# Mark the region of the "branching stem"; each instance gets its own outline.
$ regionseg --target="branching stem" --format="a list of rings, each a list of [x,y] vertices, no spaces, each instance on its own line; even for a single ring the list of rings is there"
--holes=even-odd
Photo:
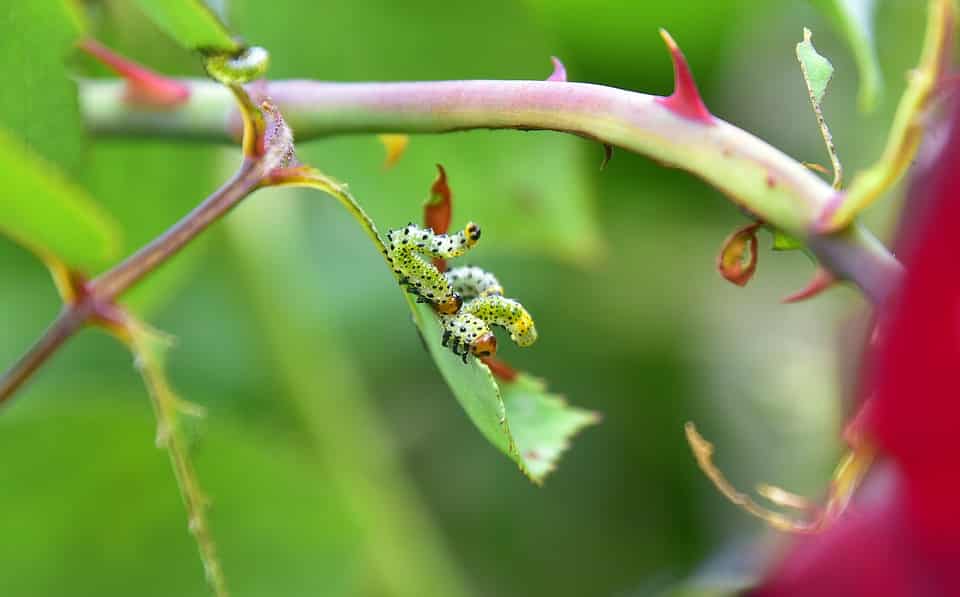
[[[90,283],[91,291],[99,300],[110,301],[117,297],[178,252],[194,238],[257,188],[265,173],[259,162],[247,159],[233,177],[172,227],[124,261],[95,279]]]
[[[87,284],[84,295],[66,306],[58,317],[38,340],[0,379],[0,405],[4,404],[63,343],[98,314],[98,306],[112,304],[115,299],[178,252],[198,235],[256,189],[264,177],[267,166],[262,161],[247,158],[233,177],[166,232],[119,264]]]
[[[38,340],[0,379],[0,405],[4,404],[32,375],[45,362],[59,349],[64,342],[85,324],[90,315],[89,312],[75,306],[64,309]]]

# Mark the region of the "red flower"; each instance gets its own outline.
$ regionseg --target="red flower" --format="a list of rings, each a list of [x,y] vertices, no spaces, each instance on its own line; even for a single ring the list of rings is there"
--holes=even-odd
[[[912,231],[903,259],[908,271],[895,298],[878,313],[880,335],[870,356],[864,386],[872,397],[863,430],[884,455],[890,479],[877,478],[885,471],[878,470],[866,492],[835,525],[822,534],[801,538],[793,544],[756,595],[764,597],[794,595],[895,597],[960,595],[960,103],[957,103],[947,142],[939,158],[907,202],[907,209],[922,205],[924,214],[908,213],[904,216],[921,218]]]

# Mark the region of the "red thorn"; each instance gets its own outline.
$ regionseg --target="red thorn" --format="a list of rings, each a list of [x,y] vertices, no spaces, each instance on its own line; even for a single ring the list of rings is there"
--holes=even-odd
[[[814,297],[833,285],[837,279],[831,272],[821,267],[818,267],[813,277],[806,287],[786,297],[781,301],[784,303],[794,303],[803,301]]]
[[[519,374],[518,371],[503,361],[494,357],[481,357],[481,361],[488,367],[493,375],[502,381],[507,382],[512,382],[516,380]]]
[[[111,69],[126,80],[126,101],[132,104],[157,108],[172,108],[186,101],[191,93],[187,86],[158,74],[137,63],[123,57],[91,38],[84,38],[77,43],[79,48]]]
[[[601,171],[605,170],[611,159],[613,155],[613,146],[609,144],[603,144],[604,156],[600,166]]]
[[[656,101],[679,116],[712,125],[714,119],[705,105],[699,92],[688,64],[682,52],[674,40],[666,30],[660,28],[660,34],[667,46],[674,64],[675,86],[673,94],[668,97],[659,97]]]
[[[554,69],[552,73],[548,78],[547,81],[567,82],[567,73],[564,65],[559,58],[551,55],[551,59]]]

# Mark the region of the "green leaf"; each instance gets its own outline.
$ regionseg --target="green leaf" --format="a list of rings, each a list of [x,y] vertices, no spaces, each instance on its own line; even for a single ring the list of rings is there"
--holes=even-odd
[[[583,428],[600,422],[600,415],[595,412],[569,406],[561,396],[549,393],[544,381],[522,373],[516,380],[508,383],[500,382],[499,387],[505,407],[510,429],[523,462],[521,469],[525,469],[534,480],[540,482],[554,469],[561,455],[569,446],[569,440]]]
[[[5,131],[0,128],[0,180],[4,180],[4,188],[0,204],[0,231],[44,257],[55,257],[69,265],[87,271],[92,271],[106,264],[117,252],[119,233],[114,223],[82,189],[67,180],[56,166],[46,161]]]
[[[568,406],[559,396],[548,393],[543,382],[522,373],[515,381],[500,385],[486,366],[472,358],[465,364],[447,348],[441,345],[442,331],[438,318],[430,307],[416,304],[408,297],[416,325],[430,354],[447,383],[473,423],[490,442],[517,463],[519,469],[534,482],[540,485],[554,468],[570,440],[581,429],[600,420],[596,413]]]
[[[860,75],[859,105],[862,111],[869,112],[874,109],[882,91],[882,74],[876,49],[873,28],[876,0],[833,0],[834,8],[838,17],[839,24],[852,48]]]
[[[274,192],[267,190],[231,215],[226,223],[245,285],[243,295],[252,302],[264,345],[278,369],[270,401],[286,407],[296,416],[298,434],[303,433],[314,455],[328,468],[327,491],[348,501],[355,521],[364,531],[360,546],[369,564],[364,567],[367,582],[366,593],[389,595],[417,595],[434,594],[456,597],[467,594],[465,583],[444,547],[415,489],[401,472],[400,451],[392,440],[393,424],[380,416],[364,386],[366,374],[347,353],[344,339],[329,316],[330,282],[325,262],[318,265],[310,250],[316,244],[311,231],[303,226],[304,206],[283,196],[263,197]],[[311,200],[325,202],[328,198],[314,192]],[[389,496],[390,508],[383,508],[383,496]]]
[[[773,250],[778,251],[789,251],[803,249],[805,246],[802,241],[779,230],[774,229],[771,230],[773,237]]]
[[[812,35],[810,29],[804,28],[804,40],[796,45],[796,53],[809,94],[810,101],[820,129],[834,171],[833,187],[838,190],[843,186],[843,168],[840,160],[830,131],[823,113],[821,104],[828,85],[833,75],[834,69],[830,61],[818,53],[812,43]]]
[[[569,440],[580,428],[598,421],[597,414],[570,407],[557,397],[546,393],[542,383],[528,378],[518,385],[508,401],[488,368],[472,357],[465,363],[442,344],[443,330],[432,308],[414,302],[409,294],[403,293],[425,346],[448,384],[472,421],[489,441],[516,462],[521,470],[538,485],[553,468]],[[382,255],[387,252],[373,222],[343,184],[307,166],[291,168],[284,185],[309,187],[331,195],[354,217]],[[518,420],[510,422],[515,414]]]
[[[809,29],[804,29],[804,40],[796,45],[796,51],[797,57],[801,65],[802,72],[812,99],[817,107],[821,104],[826,90],[834,72],[833,66],[828,59],[819,54],[814,47],[811,40],[811,34]]]
[[[201,0],[138,0],[141,9],[161,28],[183,46],[190,49],[211,52],[235,53],[241,49],[241,45],[233,39],[230,33],[213,12]]]
[[[77,105],[76,86],[69,76],[64,62],[81,31],[81,25],[77,15],[71,8],[72,2],[63,0],[43,2],[5,2],[0,17],[3,33],[0,37],[0,71],[3,75],[3,83],[0,87],[0,126],[18,137],[34,151],[63,168],[68,173],[73,171],[84,148],[83,129]]]

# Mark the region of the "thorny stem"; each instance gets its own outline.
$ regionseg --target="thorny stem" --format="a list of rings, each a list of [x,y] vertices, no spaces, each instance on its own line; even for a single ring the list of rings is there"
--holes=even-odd
[[[255,189],[265,174],[263,166],[256,160],[245,160],[236,174],[227,182],[167,231],[118,265],[91,281],[91,292],[101,300],[111,300],[117,297],[178,252],[195,237],[232,208]]]
[[[657,101],[658,97],[599,85],[545,81],[453,81],[398,83],[333,83],[295,80],[256,83],[247,91],[272,99],[301,140],[341,134],[362,133],[439,133],[481,128],[543,129],[572,133],[648,156],[664,164],[688,170],[718,188],[740,206],[767,223],[808,241],[825,266],[858,285],[875,304],[883,301],[900,276],[903,268],[868,231],[855,227],[830,235],[812,235],[813,223],[836,196],[835,190],[806,167],[753,135],[717,118],[710,125],[677,116]],[[91,132],[104,136],[122,135],[161,136],[223,142],[237,141],[240,118],[223,116],[233,110],[231,93],[208,81],[187,79],[179,81],[190,89],[190,101],[164,112],[142,110],[123,102],[122,83],[87,80],[80,82],[81,108]],[[872,263],[870,268],[849,267],[862,261]]]
[[[99,322],[130,347],[149,391],[158,421],[158,444],[168,451],[189,519],[189,527],[196,540],[209,584],[217,597],[226,597],[228,593],[225,580],[205,514],[206,501],[193,468],[178,419],[179,412],[184,406],[167,384],[159,358],[151,345],[155,334],[116,305],[116,298],[177,253],[198,235],[263,184],[269,172],[281,164],[290,147],[282,146],[290,137],[276,137],[277,147],[269,146],[262,115],[238,86],[233,90],[244,109],[244,160],[235,175],[171,228],[121,263],[90,282],[82,279],[67,279],[61,288],[66,307],[40,340],[0,379],[0,404],[6,401],[70,336],[89,323]],[[71,273],[64,265],[62,275],[69,277]],[[53,259],[53,270],[62,264]]]
[[[0,405],[4,404],[30,377],[68,338],[85,325],[96,312],[96,305],[108,304],[177,253],[194,238],[256,189],[265,175],[266,165],[260,160],[246,159],[233,177],[165,233],[113,268],[91,281],[87,287],[87,293],[75,303],[67,307],[28,352],[0,378]]]

